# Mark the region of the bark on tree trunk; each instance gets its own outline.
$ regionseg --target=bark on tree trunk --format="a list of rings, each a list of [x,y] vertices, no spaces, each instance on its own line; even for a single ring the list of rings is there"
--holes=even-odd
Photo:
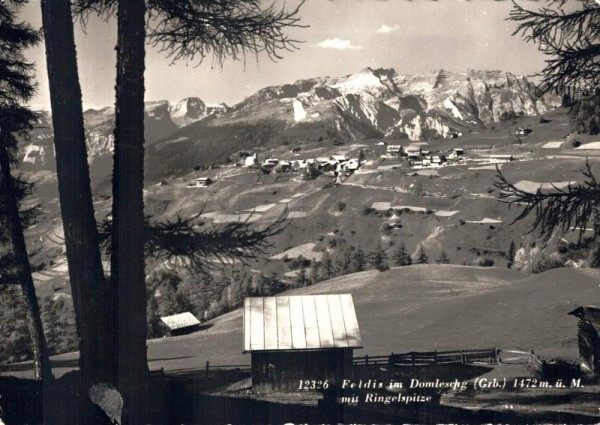
[[[28,327],[30,335],[34,367],[34,379],[43,380],[46,384],[53,379],[49,361],[49,357],[36,295],[31,273],[31,269],[24,237],[16,199],[14,183],[10,170],[10,159],[7,151],[0,141],[0,191],[6,195],[2,197],[5,202],[6,222],[9,232],[10,241],[17,264],[16,265],[19,280],[24,296]]]
[[[92,423],[92,410],[86,401],[90,386],[99,383],[116,384],[116,366],[115,313],[110,290],[102,269],[98,235],[94,213],[87,158],[82,108],[81,91],[79,83],[70,0],[42,0],[41,4],[49,83],[60,201],[72,293],[79,339],[81,384],[80,411],[85,415],[80,419],[82,423]]]
[[[111,278],[118,295],[118,347],[119,351],[118,374],[118,388],[124,400],[123,424],[143,424],[148,422],[147,407],[148,375],[146,337],[146,296],[144,262],[144,214],[143,191],[144,169],[144,68],[145,46],[145,0],[120,0],[118,8],[117,82],[116,119],[113,182],[113,234],[112,239]]]

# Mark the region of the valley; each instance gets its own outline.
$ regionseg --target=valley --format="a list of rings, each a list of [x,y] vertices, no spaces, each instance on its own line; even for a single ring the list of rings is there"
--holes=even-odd
[[[528,277],[534,260],[507,269],[509,245],[514,244],[525,256],[540,252],[536,272],[567,265],[587,266],[587,251],[569,247],[577,239],[578,231],[540,244],[535,233],[530,235],[531,219],[513,223],[520,209],[498,202],[497,169],[524,191],[551,190],[582,181],[580,171],[587,159],[597,171],[597,138],[570,134],[568,111],[549,98],[535,98],[535,88],[524,79],[496,72],[456,74],[440,72],[423,77],[399,77],[393,71],[369,70],[339,79],[314,79],[266,89],[230,108],[208,110],[199,99],[176,104],[153,102],[147,103],[147,152],[144,197],[146,213],[152,221],[166,222],[184,218],[205,229],[217,230],[238,222],[262,229],[285,217],[286,229],[271,238],[264,254],[244,264],[233,257],[215,267],[211,282],[187,270],[185,257],[147,260],[146,269],[158,315],[179,313],[171,287],[163,282],[180,281],[190,309],[208,328],[185,337],[149,340],[149,368],[173,371],[197,368],[208,361],[220,364],[241,364],[248,361],[241,353],[240,300],[247,294],[273,294],[287,290],[289,294],[353,293],[368,356],[391,352],[488,346],[533,349],[549,357],[576,359],[575,331],[564,318],[569,309],[597,295],[592,270],[563,268]],[[23,207],[37,206],[39,213],[26,235],[32,253],[37,297],[64,317],[57,322],[66,329],[74,327],[55,172],[52,166],[51,131],[42,127],[34,140],[24,143],[26,160],[21,168],[36,188]],[[110,214],[111,108],[85,112],[96,218],[101,221]],[[430,264],[396,267],[400,249],[415,261],[421,250]],[[54,356],[58,375],[71,369],[76,353]],[[520,104],[499,101],[521,89]],[[68,338],[53,349],[56,354],[74,347]],[[511,329],[524,323],[531,325],[517,336]],[[320,172],[308,176],[309,163],[319,164]],[[383,252],[384,264],[372,263],[375,252]],[[110,268],[108,258],[103,260],[106,273]],[[461,328],[461,337],[451,330]]]

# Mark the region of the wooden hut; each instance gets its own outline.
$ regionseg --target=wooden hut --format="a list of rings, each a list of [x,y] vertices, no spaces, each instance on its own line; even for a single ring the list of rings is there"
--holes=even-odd
[[[578,343],[580,356],[584,363],[596,376],[600,376],[600,307],[588,306],[586,307],[579,307],[568,314],[578,318]]]
[[[360,332],[351,294],[290,296],[274,297],[253,297],[244,299],[244,353],[251,352],[252,374],[252,385],[254,390],[298,390],[301,381],[321,381],[328,380],[330,385],[340,382],[342,378],[351,376],[353,357],[353,349],[362,347]]]
[[[201,323],[191,312],[185,312],[183,313],[162,317],[159,322],[161,328],[165,336],[175,336],[187,334],[195,331],[199,329]]]

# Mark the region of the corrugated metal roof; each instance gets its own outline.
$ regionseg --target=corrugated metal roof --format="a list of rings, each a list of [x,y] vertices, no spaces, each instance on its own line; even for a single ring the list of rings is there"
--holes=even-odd
[[[357,319],[351,294],[328,295],[287,296],[281,297],[250,297],[245,299],[244,308],[244,351],[289,350],[299,350],[333,348],[362,348],[362,343]]]
[[[172,330],[179,329],[200,324],[201,323],[192,313],[188,312],[178,314],[164,317],[160,319]]]

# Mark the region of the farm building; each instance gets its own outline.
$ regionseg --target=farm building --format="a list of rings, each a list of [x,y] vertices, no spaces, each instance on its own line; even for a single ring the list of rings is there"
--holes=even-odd
[[[348,160],[347,156],[344,154],[333,154],[335,155],[331,155],[329,159],[332,161],[340,162],[344,162]]]
[[[596,376],[600,376],[600,307],[589,306],[585,307],[579,307],[567,314],[578,317],[578,343],[580,356],[584,363]]]
[[[464,149],[462,148],[453,148],[449,156],[449,159],[456,159],[464,155]]]
[[[388,145],[386,148],[386,154],[389,156],[400,156],[404,153],[402,146],[400,145]]]
[[[533,132],[532,130],[528,128],[518,127],[517,128],[515,131],[515,135],[527,135]]]
[[[198,187],[199,188],[203,188],[208,187],[214,183],[214,180],[209,177],[200,177],[195,179],[195,181],[191,182],[186,186],[189,188],[194,188]]]
[[[291,172],[292,170],[292,163],[288,161],[282,161],[277,164],[273,170],[274,172],[279,173],[284,173]]]
[[[442,154],[435,154],[431,156],[431,163],[434,165],[441,165],[447,161],[446,157]]]
[[[351,377],[353,356],[353,349],[362,347],[360,332],[351,294],[268,297],[251,297],[244,300],[244,353],[251,353],[253,389],[261,391],[270,390],[290,390],[297,389],[299,380],[327,380],[332,384],[346,377]]]
[[[192,313],[188,312],[182,313],[164,317],[161,317],[159,324],[164,333],[165,336],[175,336],[187,334],[198,330],[201,323]]]
[[[406,152],[408,159],[418,159],[420,158],[422,153],[421,148],[420,146],[409,146],[406,148]]]
[[[257,165],[258,163],[258,158],[256,153],[253,153],[253,154],[246,156],[244,160],[244,166],[247,167],[252,167]]]

